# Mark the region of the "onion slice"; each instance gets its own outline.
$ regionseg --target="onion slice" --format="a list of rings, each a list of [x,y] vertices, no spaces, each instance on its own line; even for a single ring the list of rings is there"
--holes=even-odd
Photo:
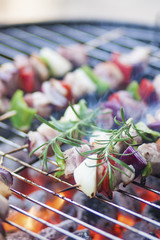
[[[135,179],[140,173],[141,175],[142,170],[147,166],[147,160],[141,155],[131,146],[129,146],[123,153],[123,154],[120,158],[120,160],[127,164],[128,165],[132,165],[134,167],[135,171]]]
[[[95,154],[87,158],[75,169],[74,174],[74,178],[77,185],[79,185],[80,190],[82,190],[85,194],[91,198],[95,196],[97,189],[97,180],[96,182],[97,174],[97,167],[95,166],[97,163],[97,155]]]
[[[5,184],[10,187],[13,183],[13,177],[10,172],[3,168],[0,168],[0,181],[4,183]]]

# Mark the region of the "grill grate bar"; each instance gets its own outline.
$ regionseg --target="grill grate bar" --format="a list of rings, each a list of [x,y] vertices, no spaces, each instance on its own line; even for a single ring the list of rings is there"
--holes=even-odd
[[[131,215],[141,219],[142,220],[143,220],[152,224],[156,226],[160,227],[160,222],[158,222],[154,220],[142,215],[131,210],[116,204],[106,199],[101,198],[97,197],[95,197],[101,201],[106,202],[106,203],[119,209],[119,210],[123,210],[123,211],[128,213],[131,214]]]
[[[0,141],[9,145],[13,147],[17,148],[21,147],[19,144],[15,143],[12,141],[1,136],[0,137]],[[28,150],[24,148],[23,151],[27,151]],[[20,148],[20,150],[21,150],[21,149]]]
[[[23,214],[39,222],[60,232],[63,233],[63,234],[73,238],[73,239],[78,240],[83,240],[83,238],[79,237],[72,233],[67,231],[66,230],[59,227],[46,221],[31,214],[15,206],[11,205],[10,204],[10,208],[17,211],[18,212]]]
[[[43,207],[44,207],[49,210],[60,215],[69,219],[81,225],[85,226],[85,227],[94,231],[104,236],[114,240],[114,239],[117,240],[121,238],[116,237],[109,233],[107,233],[100,229],[85,222],[80,220],[65,213],[64,213],[61,211],[47,205],[36,200],[35,200],[32,198],[13,189],[11,189],[13,192],[33,202]],[[38,217],[37,220],[38,222]],[[62,198],[63,200],[63,197]]]
[[[143,188],[152,192],[158,195],[160,195],[160,192],[156,190],[144,185],[143,186],[139,183],[134,181],[132,183],[138,186],[139,187]]]
[[[151,206],[156,208],[160,210],[160,206],[156,204],[143,199],[139,197],[135,196],[134,195],[120,189],[116,191],[119,191],[117,192],[123,193],[123,194],[128,196],[134,199],[144,203]]]
[[[51,174],[48,174],[48,172],[46,172],[37,168],[33,166],[32,165],[20,160],[20,159],[14,157],[9,154],[5,154],[4,152],[0,151],[0,155],[3,156],[7,157],[7,158],[16,162],[20,164],[21,164],[21,165],[36,171],[37,172],[41,173],[42,174],[50,177],[54,179],[55,180],[68,185],[71,186],[73,186],[67,182],[62,180],[58,178],[57,178]],[[17,170],[16,168],[15,173]],[[27,179],[26,180],[27,182]]]
[[[27,229],[11,221],[7,220],[5,220],[5,224],[6,223],[14,227],[15,227],[20,230],[24,232],[29,234],[29,235],[37,238],[41,240],[46,240],[48,239],[42,236]]]
[[[24,138],[27,137],[27,134],[12,127],[7,124],[6,124],[2,122],[0,122],[0,127],[6,130],[11,132],[12,133],[16,134],[16,135]]]

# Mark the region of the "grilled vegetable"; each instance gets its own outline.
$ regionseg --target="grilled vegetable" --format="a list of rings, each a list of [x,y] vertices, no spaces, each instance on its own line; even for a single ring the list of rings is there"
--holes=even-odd
[[[107,92],[108,91],[110,87],[109,84],[102,79],[96,75],[90,67],[86,65],[87,66],[83,66],[82,68],[83,70],[90,78],[96,85],[97,89],[97,91],[99,94],[103,94]]]
[[[23,131],[27,131],[30,127],[32,123],[34,116],[36,112],[36,110],[32,108],[29,108],[23,98],[23,91],[19,90],[17,90],[11,100],[11,105],[10,110],[14,110],[16,111],[16,115],[12,117],[11,116],[11,121],[14,127],[19,129]]]
[[[132,165],[134,167],[135,171],[135,177],[139,176],[139,174],[141,174],[143,169],[147,166],[147,162],[146,159],[141,156],[132,146],[129,146],[123,153],[123,154],[120,158],[120,160],[124,162],[129,165]]]
[[[57,77],[61,77],[72,69],[72,64],[70,62],[55,51],[51,49],[47,48],[42,48],[40,51],[39,55],[43,62],[48,66],[50,73],[51,76]]]
[[[141,99],[141,97],[139,91],[139,85],[137,81],[133,81],[127,86],[126,90],[130,93],[131,93],[131,94],[135,100],[136,100],[140,101]]]
[[[96,170],[97,172],[96,167],[94,167],[97,163],[97,155],[92,155],[87,158],[75,169],[74,174],[74,178],[77,185],[79,185],[79,187],[86,195],[90,197],[94,197],[96,195],[97,189],[97,183],[96,178],[97,180]]]

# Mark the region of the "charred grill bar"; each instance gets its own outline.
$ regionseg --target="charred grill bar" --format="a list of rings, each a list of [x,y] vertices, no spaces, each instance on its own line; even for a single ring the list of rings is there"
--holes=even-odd
[[[66,45],[77,43],[81,43],[85,44],[89,58],[89,64],[93,66],[102,61],[109,60],[110,54],[113,51],[128,52],[137,45],[142,46],[151,46],[151,53],[149,65],[145,76],[152,78],[159,73],[160,65],[160,54],[159,47],[160,43],[155,36],[159,30],[158,28],[133,25],[128,25],[112,23],[90,23],[84,22],[74,23],[56,23],[25,25],[1,27],[0,32],[0,63],[12,61],[14,57],[20,53],[29,55],[34,52],[38,52],[40,48],[47,46],[56,49],[59,44]],[[37,159],[33,159],[30,163],[24,162],[21,158],[12,156],[11,152],[7,154],[6,152],[0,151],[1,158],[1,162],[8,158],[10,162],[15,162],[19,164],[12,173],[13,177],[21,182],[27,183],[28,187],[33,186],[56,197],[58,199],[64,200],[65,202],[82,209],[87,212],[91,213],[114,224],[131,231],[144,239],[158,239],[157,237],[122,222],[79,203],[64,195],[56,192],[21,175],[21,172],[25,169],[31,169],[40,174],[45,178],[50,178],[63,184],[63,189],[73,186],[65,181],[56,179],[53,175],[48,173],[40,168],[33,166]],[[70,215],[47,204],[33,198],[13,188],[12,192],[23,199],[27,199],[34,204],[66,218],[72,221],[98,233],[108,239],[121,239],[113,234],[92,225]],[[5,135],[19,136],[24,141],[26,134],[13,128],[6,124],[1,122],[0,125],[1,130],[4,132],[4,136],[0,136],[0,142],[12,147],[12,149],[19,152],[26,151],[26,149],[21,149],[21,145],[14,142]],[[74,239],[84,239],[71,232],[63,229],[28,212],[19,207],[15,206],[11,203],[10,208],[15,211],[27,216],[48,227]],[[119,210],[146,222],[158,228],[160,227],[160,222],[143,215],[126,207],[123,207],[108,200],[97,197],[95,199]],[[16,227],[35,239],[49,239],[9,220],[5,220],[7,224]],[[158,204],[147,201],[140,197],[137,197],[127,191],[122,191],[121,189],[120,193],[139,202],[145,203],[145,204],[155,208],[159,212],[160,208]],[[160,192],[152,188],[143,186],[135,182],[133,183],[147,192],[152,192],[156,194],[158,199]]]

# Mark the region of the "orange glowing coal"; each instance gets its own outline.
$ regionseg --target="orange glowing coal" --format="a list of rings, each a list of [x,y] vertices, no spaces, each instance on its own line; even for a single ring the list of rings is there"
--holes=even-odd
[[[6,219],[13,222],[25,228],[34,232],[39,233],[44,227],[45,226],[41,223],[35,220],[30,217],[25,216],[25,215],[13,210],[11,210],[9,217]],[[33,206],[28,212],[28,213],[46,221],[51,222],[54,224],[56,224],[60,222],[59,217],[53,212],[43,207],[40,207],[36,205],[37,206]],[[54,208],[59,209],[61,209],[64,203],[64,199],[54,198],[51,200],[46,202],[47,205]],[[6,223],[4,223],[4,227],[6,232],[17,230],[18,229]]]
[[[136,222],[136,220],[131,217],[123,215],[124,214],[119,213],[118,216],[117,220],[130,226],[133,226]],[[118,237],[122,237],[122,234],[125,229],[126,228],[124,228],[121,226],[117,224],[116,224],[114,228],[114,232]]]
[[[104,240],[107,239],[103,236],[91,230],[90,229],[90,233],[92,240]],[[85,227],[81,225],[79,225],[78,230],[82,230],[86,228]]]

